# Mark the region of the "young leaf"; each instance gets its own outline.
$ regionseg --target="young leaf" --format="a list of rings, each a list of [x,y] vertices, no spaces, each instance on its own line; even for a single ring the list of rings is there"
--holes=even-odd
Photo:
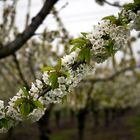
[[[86,35],[89,34],[85,32],[81,32],[82,35],[84,35],[82,36],[86,38]]]
[[[86,48],[82,48],[79,54],[79,60],[82,62],[84,62],[85,58],[85,52],[86,54],[85,49]]]
[[[115,24],[117,20],[115,16],[113,15],[109,16],[107,16],[102,19],[104,20],[107,19],[105,20],[109,20],[114,24]]]
[[[20,98],[16,100],[15,103],[15,107],[21,105],[19,104],[23,104],[21,103],[26,99]]]
[[[44,109],[44,107],[40,101],[36,100],[37,101],[33,101],[33,104],[37,107],[42,108],[40,109]]]
[[[73,44],[86,44],[88,42],[83,38],[76,38],[78,39],[74,39],[70,42]]]
[[[123,6],[125,10],[131,10],[135,9],[136,5],[133,3],[128,3],[130,4],[126,4]]]
[[[53,67],[47,66],[41,69],[42,71],[42,72],[55,70],[55,68]]]
[[[57,83],[58,79],[58,76],[56,72],[53,72],[51,73],[49,79],[50,77],[51,85],[52,89],[55,89],[58,85],[58,81]]]
[[[23,116],[27,116],[31,111],[30,104],[25,102],[21,104],[20,108],[20,112]]]
[[[0,130],[2,127],[7,128],[8,128],[8,119],[4,118],[0,119]]]
[[[29,94],[26,88],[27,87],[20,86],[21,89],[26,97],[30,95]]]
[[[85,60],[89,65],[91,56],[90,48],[88,46],[85,51],[86,51],[85,56]]]
[[[71,50],[70,52],[72,52],[76,50],[77,48],[81,49],[83,45],[84,44],[78,44],[74,45],[74,46]]]
[[[81,62],[85,62],[84,61],[88,63],[89,63],[90,59],[90,55],[91,57],[90,52],[90,48],[89,47],[85,47],[83,48],[82,48],[79,54],[79,58]]]
[[[114,54],[115,50],[113,48],[113,44],[114,46],[113,40],[109,40],[109,42],[107,46],[104,46],[106,49],[109,55],[110,55]]]
[[[59,71],[60,71],[61,67],[62,61],[60,58],[56,67],[56,70]]]
[[[70,73],[68,71],[64,71],[63,73],[62,71],[62,74],[65,78],[70,76]]]
[[[140,6],[140,0],[134,0],[134,2],[135,4]]]

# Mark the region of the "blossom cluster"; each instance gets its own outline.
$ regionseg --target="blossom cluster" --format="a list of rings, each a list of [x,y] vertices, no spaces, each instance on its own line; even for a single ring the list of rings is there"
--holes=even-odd
[[[42,90],[43,84],[40,80],[36,80],[36,86],[33,82],[31,88],[27,94],[27,96],[21,88],[18,93],[12,98],[10,100],[8,103],[7,109],[6,116],[10,117],[17,121],[30,120],[33,122],[37,121],[41,118],[44,113],[45,107],[43,108],[37,107],[36,105],[32,105],[31,108],[30,105],[35,103],[39,101],[40,105],[41,103],[39,97],[38,99],[39,95],[39,92]],[[25,117],[21,112],[26,110],[24,110],[25,109],[29,110],[30,113]],[[31,113],[30,110],[33,110]],[[22,105],[24,104],[25,106]],[[27,107],[28,105],[29,107]],[[23,110],[22,109],[23,107]]]
[[[65,66],[69,66],[73,64],[74,64],[74,63],[76,60],[78,56],[80,49],[77,48],[76,50],[69,55],[64,56],[62,59],[62,65]]]
[[[133,12],[132,10],[128,10],[128,11],[124,9],[123,11],[122,9],[122,20],[125,22],[129,22],[130,27],[131,29],[135,29],[136,31],[140,31],[140,23],[139,25],[140,21],[140,10],[136,11],[138,12]]]
[[[66,77],[62,76],[58,77],[58,82],[59,86],[57,88],[53,89],[52,89],[46,93],[44,97],[42,99],[44,100],[44,104],[46,104],[46,105],[50,103],[60,103],[63,97],[63,96],[67,95],[70,91],[72,91],[74,87],[76,87],[81,80],[87,76],[94,73],[94,67],[90,65],[84,64],[80,64],[78,68],[75,70],[74,70],[71,68],[67,66],[68,67],[63,67],[62,65],[62,70],[67,70],[68,74],[68,76]],[[47,79],[49,79],[49,75],[45,72],[43,75],[43,79],[46,84],[50,84],[51,85],[50,81]],[[66,58],[67,60],[67,56],[66,56],[61,60],[67,62],[65,59]],[[73,54],[72,55],[73,57]]]
[[[110,20],[101,20],[103,21],[97,24],[99,25],[94,26],[93,31],[87,35],[87,37],[90,41],[92,45],[93,56],[93,60],[97,62],[98,63],[103,62],[106,58],[110,56],[110,51],[116,52],[117,50],[126,45],[127,41],[127,39],[130,35],[129,32],[130,32],[129,28],[127,28],[123,26],[117,26],[116,24],[112,24]]]

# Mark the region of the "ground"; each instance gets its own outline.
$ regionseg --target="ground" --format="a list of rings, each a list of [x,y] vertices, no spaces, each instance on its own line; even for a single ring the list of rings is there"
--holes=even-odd
[[[134,121],[138,113],[138,109],[134,109],[127,112],[122,116],[112,121],[108,127],[105,127],[101,126],[97,128],[98,127],[93,127],[92,118],[88,117],[87,119],[86,128],[84,136],[84,140],[135,140],[135,132],[134,134],[135,125]],[[70,119],[63,119],[61,122],[59,130],[58,127],[57,129],[53,120],[51,122],[51,129],[52,131],[51,136],[51,140],[78,140],[78,134],[76,126],[76,122],[75,119],[72,123]],[[14,130],[14,140],[39,140],[39,133],[38,128],[36,124],[28,125],[30,124],[25,124],[18,127]],[[0,140],[5,140],[5,136],[7,135],[0,135]],[[7,139],[10,140],[10,138]]]

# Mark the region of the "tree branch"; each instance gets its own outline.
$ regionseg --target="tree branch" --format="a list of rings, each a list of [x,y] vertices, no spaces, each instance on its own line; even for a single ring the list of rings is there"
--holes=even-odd
[[[111,6],[118,7],[118,8],[122,8],[121,4],[120,6],[119,3],[115,2],[117,3],[110,3],[109,1],[105,0],[104,1],[105,3]]]
[[[5,45],[0,47],[0,59],[4,58],[14,53],[24,45],[34,34],[38,27],[39,27],[46,17],[50,12],[52,8],[54,5],[58,0],[46,0],[43,6],[39,12],[32,20],[31,24],[28,26],[27,27],[23,32],[16,37],[16,39],[10,42]]]

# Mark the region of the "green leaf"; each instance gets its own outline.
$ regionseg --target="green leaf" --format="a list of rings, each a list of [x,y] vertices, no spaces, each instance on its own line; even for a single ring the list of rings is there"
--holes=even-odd
[[[44,107],[40,101],[36,100],[37,101],[33,101],[33,104],[37,107],[42,108],[40,109],[44,109]]]
[[[134,0],[134,2],[136,5],[140,5],[140,0]]]
[[[0,130],[2,127],[7,128],[8,128],[8,119],[4,118],[0,119]]]
[[[31,111],[31,108],[30,103],[25,102],[21,104],[20,108],[20,112],[23,116],[27,116]]]
[[[82,62],[84,62],[85,58],[85,49],[84,48],[80,51],[79,56],[79,60]]]
[[[104,46],[109,54],[110,55],[114,54],[115,52],[115,50],[113,48],[114,43],[113,40],[110,39],[108,45]]]
[[[49,79],[50,77],[50,80],[52,89],[54,89],[58,87],[58,81],[57,83],[58,79],[58,76],[56,72],[52,72],[50,75]]]
[[[82,35],[84,35],[82,36],[86,38],[86,35],[89,34],[85,32],[81,32]]]
[[[76,38],[78,39],[74,39],[70,42],[73,44],[86,44],[88,42],[83,38]]]
[[[91,58],[90,49],[89,47],[85,47],[83,48],[82,48],[79,54],[79,58],[81,62],[85,62],[84,61],[88,63],[90,62],[90,56]]]
[[[90,48],[88,46],[85,51],[86,51],[85,56],[85,60],[89,65],[91,56]]]
[[[20,105],[25,99],[24,98],[20,98],[16,100],[15,103],[15,107]]]
[[[62,71],[62,76],[66,77],[65,78],[70,76],[70,73],[68,71],[64,71],[63,73]]]
[[[59,71],[60,71],[61,67],[62,61],[60,58],[56,67],[56,70]]]
[[[136,8],[134,7],[136,7],[134,3],[131,3],[123,5],[124,9],[127,10],[132,10]]]
[[[81,49],[83,45],[84,44],[78,44],[74,45],[74,46],[71,50],[70,52],[72,52],[76,50],[77,48]]]
[[[47,71],[51,71],[56,69],[53,67],[47,66],[41,69],[43,72]]]
[[[107,16],[102,19],[105,20],[110,20],[114,25],[116,23],[117,19],[114,15],[110,15],[112,16]]]
[[[29,94],[26,88],[27,87],[20,86],[21,89],[26,97],[30,95]]]

